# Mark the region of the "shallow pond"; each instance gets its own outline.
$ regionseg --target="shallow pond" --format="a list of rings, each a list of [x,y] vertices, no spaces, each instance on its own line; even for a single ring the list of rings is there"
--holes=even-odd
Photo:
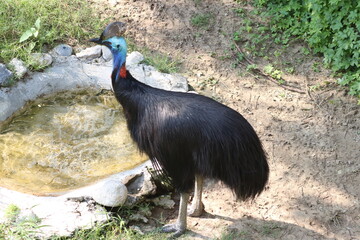
[[[120,106],[116,101],[112,93],[108,91],[86,90],[87,91],[66,92],[40,98],[26,106],[9,121],[0,127],[0,186],[10,189],[38,195],[63,192],[80,187],[85,186],[109,175],[135,167],[146,160],[148,156],[140,155],[129,135],[124,117]]]

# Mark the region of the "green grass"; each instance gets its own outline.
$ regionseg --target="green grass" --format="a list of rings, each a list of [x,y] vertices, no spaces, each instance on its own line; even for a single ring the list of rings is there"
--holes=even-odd
[[[72,45],[87,41],[90,37],[97,36],[104,25],[92,9],[88,1],[78,0],[65,0],[61,1],[55,0],[0,0],[0,50],[1,48],[0,62],[8,63],[12,58],[17,57],[29,63],[29,54],[35,52],[42,52],[50,49],[57,43],[67,43]]]
[[[173,59],[165,55],[158,53],[152,53],[149,51],[145,51],[143,52],[145,59],[141,62],[154,67],[159,71],[163,73],[174,73],[179,72],[180,67],[181,63],[178,59]]]
[[[200,14],[195,14],[190,20],[192,25],[196,27],[204,29],[207,29],[211,26],[209,26],[213,17],[214,16],[210,13],[198,13]]]
[[[31,240],[35,239],[35,235],[39,230],[42,226],[40,224],[41,220],[35,216],[33,217],[20,217],[21,209],[15,205],[11,204],[5,210],[5,222],[0,223],[0,239],[14,239]]]

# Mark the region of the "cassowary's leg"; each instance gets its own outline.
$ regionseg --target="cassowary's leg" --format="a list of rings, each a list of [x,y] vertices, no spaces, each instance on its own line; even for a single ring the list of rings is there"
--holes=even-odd
[[[180,202],[178,218],[175,224],[168,224],[164,226],[163,225],[162,231],[165,232],[169,233],[170,232],[176,232],[170,237],[174,238],[178,237],[184,233],[186,229],[187,221],[186,223],[187,213],[187,205],[189,198],[189,194],[187,193],[181,193],[180,196]]]
[[[201,199],[202,199],[203,178],[203,177],[199,175],[197,175],[196,174],[195,179],[194,197],[192,203],[192,204],[188,212],[188,215],[193,217],[197,217],[201,215],[204,209],[204,206]]]

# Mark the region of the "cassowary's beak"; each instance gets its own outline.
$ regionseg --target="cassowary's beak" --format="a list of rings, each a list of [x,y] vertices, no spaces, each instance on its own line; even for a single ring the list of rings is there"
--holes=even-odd
[[[103,45],[102,40],[99,38],[93,38],[88,40],[91,42],[93,42],[98,44]]]
[[[110,38],[115,36],[120,37],[122,37],[124,34],[126,30],[126,24],[122,22],[113,22],[108,25],[102,33],[100,37],[101,38],[95,38],[88,40],[91,42],[92,42],[103,45],[103,41]]]

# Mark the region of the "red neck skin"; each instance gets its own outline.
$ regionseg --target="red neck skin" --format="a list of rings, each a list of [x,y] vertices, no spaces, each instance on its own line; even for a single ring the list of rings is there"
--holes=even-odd
[[[122,78],[126,78],[127,75],[126,72],[125,62],[120,69],[119,73],[119,77]]]

